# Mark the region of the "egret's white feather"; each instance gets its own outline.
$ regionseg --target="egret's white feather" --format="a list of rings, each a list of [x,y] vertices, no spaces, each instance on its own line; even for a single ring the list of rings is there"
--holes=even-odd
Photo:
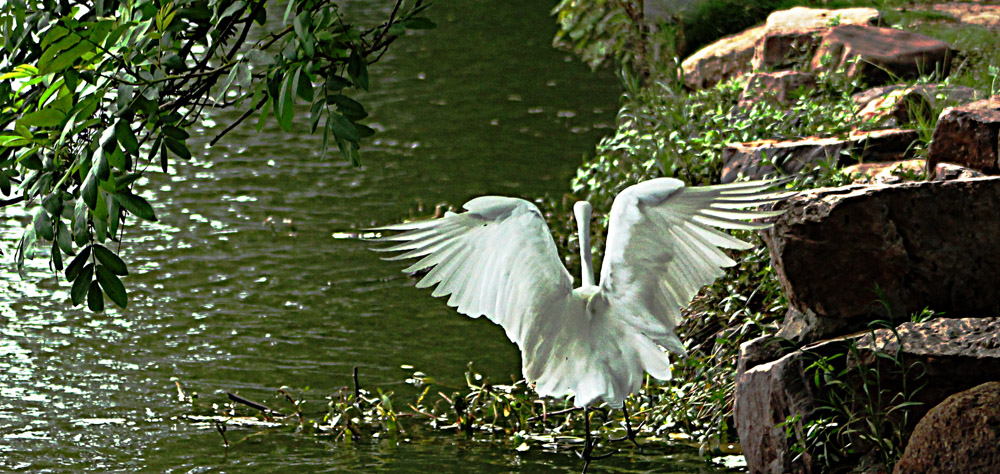
[[[541,212],[532,203],[519,199],[494,196],[477,197],[464,204],[465,213],[446,213],[442,219],[384,227],[376,230],[401,232],[376,239],[394,244],[377,250],[402,253],[388,259],[420,258],[406,272],[429,270],[416,285],[421,288],[437,285],[432,296],[450,296],[447,303],[470,317],[485,316],[501,326],[521,350],[523,374],[541,396],[575,395],[575,404],[582,407],[601,399],[615,408],[640,388],[645,372],[664,380],[672,375],[665,349],[682,356],[686,351],[673,329],[681,322],[681,311],[702,288],[724,274],[722,269],[737,263],[720,249],[748,250],[752,245],[716,229],[764,229],[771,224],[747,222],[781,213],[746,209],[783,199],[788,195],[765,192],[777,182],[761,181],[689,188],[677,179],[663,178],[632,185],[617,196],[611,208],[605,256],[599,284],[572,289],[572,278],[562,263]],[[573,208],[580,225],[584,282],[594,282],[589,257],[590,204],[580,203]]]

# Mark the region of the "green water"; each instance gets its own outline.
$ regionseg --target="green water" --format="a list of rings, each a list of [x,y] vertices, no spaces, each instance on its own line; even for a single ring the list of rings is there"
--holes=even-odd
[[[435,433],[411,440],[332,443],[285,430],[229,429],[231,448],[225,450],[215,429],[182,418],[194,410],[177,400],[175,380],[206,404],[224,404],[226,390],[284,408],[274,391],[279,387],[310,388],[307,396],[322,410],[322,397],[350,384],[351,367],[359,366],[363,385],[396,392],[399,401],[411,401],[415,389],[405,384],[405,363],[458,387],[468,362],[493,379],[504,380],[520,373],[517,351],[497,326],[459,316],[399,272],[401,265],[379,261],[359,240],[335,238],[338,233],[430,212],[438,202],[458,204],[481,193],[500,193],[530,198],[564,193],[580,159],[612,128],[619,90],[611,72],[594,73],[549,45],[555,27],[548,2],[441,1],[428,12],[440,28],[401,39],[373,69],[373,92],[360,98],[371,108],[371,125],[380,132],[363,151],[364,167],[352,168],[337,157],[320,160],[318,137],[286,134],[271,125],[258,135],[251,125],[238,129],[210,149],[207,144],[234,116],[218,116],[204,125],[196,159],[168,175],[153,174],[144,185],[160,219],[156,224],[129,225],[122,251],[134,272],[124,280],[131,290],[128,310],[93,314],[68,306],[68,286],[52,275],[43,258],[32,261],[23,280],[13,272],[14,246],[27,217],[17,209],[0,210],[0,425],[0,471],[46,472],[107,471],[184,472],[577,472],[582,465],[570,452],[521,452],[492,443]],[[593,472],[713,472],[688,451],[665,452],[661,449],[604,460]],[[345,11],[375,19],[386,16],[390,3],[344,2]]]

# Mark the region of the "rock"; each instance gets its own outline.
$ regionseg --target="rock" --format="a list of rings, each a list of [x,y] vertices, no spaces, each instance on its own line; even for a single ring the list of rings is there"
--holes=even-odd
[[[1000,468],[1000,382],[993,381],[982,384],[963,392],[951,396],[931,410],[916,426],[901,458],[895,466],[894,474],[918,473],[997,473]]]
[[[958,165],[949,163],[937,163],[934,169],[934,175],[933,179],[937,181],[959,179],[968,179],[986,176],[984,174],[978,171]]]
[[[882,329],[825,340],[794,350],[776,343],[780,338],[770,335],[741,344],[734,402],[734,415],[749,473],[823,472],[825,468],[807,453],[799,456],[793,448],[797,443],[807,442],[806,427],[809,422],[847,407],[830,405],[830,386],[817,386],[811,365],[823,357],[831,366],[830,372],[846,374],[841,380],[864,401],[869,393],[881,393],[886,396],[881,411],[875,407],[877,417],[902,415],[899,409],[888,414],[889,409],[902,401],[895,396],[904,392],[922,405],[907,407],[909,419],[915,420],[949,396],[989,380],[1000,379],[1000,317],[987,318],[940,319],[919,323],[903,323],[893,330]],[[853,453],[840,453],[842,466],[833,466],[831,472],[845,472],[848,467],[868,466],[851,472],[878,472],[879,465],[861,442],[852,444]],[[838,385],[836,398],[849,403],[851,395]],[[898,359],[907,370],[907,389],[903,384],[903,371],[891,359]],[[860,366],[868,376],[868,387],[862,386]],[[941,472],[966,472],[961,469]],[[859,414],[872,407],[864,406]]]
[[[734,416],[743,454],[746,458],[748,473],[779,473],[804,471],[803,462],[793,462],[794,454],[791,449],[792,440],[789,440],[781,423],[785,422],[796,414],[811,413],[815,410],[816,389],[805,376],[805,368],[808,364],[803,352],[797,351],[773,361],[764,363],[749,369],[737,378],[734,405]]]
[[[865,162],[874,161],[897,161],[908,157],[913,153],[912,144],[919,139],[918,131],[910,129],[883,129],[868,131],[857,131],[850,134],[847,139],[851,142],[851,155]]]
[[[817,48],[819,34],[835,25],[874,25],[880,16],[875,8],[856,8],[833,10],[796,7],[791,9],[775,12],[768,16],[764,33],[756,45],[752,66],[755,71],[791,66],[797,63],[806,63]]]
[[[924,114],[928,121],[930,112],[948,105],[970,102],[979,99],[977,90],[968,87],[938,84],[926,84],[911,86],[897,84],[873,88],[854,95],[852,99],[859,109],[858,116],[864,120],[884,126],[897,126],[911,122],[920,114]]]
[[[852,186],[807,190],[775,206],[787,210],[763,236],[771,252],[773,264],[789,302],[790,309],[778,336],[797,341],[814,341],[841,331],[863,329],[872,319],[884,319],[888,316],[876,297],[876,286],[885,294],[887,301],[898,314],[908,315],[927,307],[954,317],[1000,311],[1000,254],[997,250],[1000,222],[1000,178],[978,178],[966,180],[904,183],[896,185]]]
[[[740,176],[755,179],[775,174],[778,166],[785,173],[796,173],[810,165],[815,165],[826,162],[836,165],[841,162],[841,155],[849,151],[850,143],[843,139],[810,137],[800,140],[791,141],[765,140],[732,144],[723,149],[723,167],[721,181],[725,183],[735,182]]]
[[[920,159],[887,162],[863,163],[848,166],[843,169],[844,173],[852,176],[852,182],[860,184],[894,184],[906,181],[923,180],[926,167],[926,161]]]
[[[928,4],[915,4],[910,7],[915,10],[931,11],[949,16],[959,23],[981,26],[988,29],[996,31],[1000,31],[1000,5],[989,5],[980,3],[966,2],[948,2],[950,3]],[[921,21],[925,23],[930,20],[924,19]]]
[[[947,75],[953,53],[951,47],[946,43],[931,37],[903,30],[867,26],[847,25],[830,28],[822,37],[821,43],[812,60],[811,66],[814,71],[826,71],[844,66],[849,77],[862,77],[870,83],[884,83],[897,78],[913,78],[937,72],[939,80]]]
[[[867,132],[856,132],[845,139],[812,137],[791,141],[766,140],[732,144],[723,149],[723,167],[721,181],[725,183],[733,182],[741,176],[756,179],[775,174],[777,165],[786,174],[809,170],[826,162],[832,165],[840,165],[852,163],[856,157],[864,161],[874,161],[897,160],[907,156],[911,149],[911,144],[920,137],[915,130],[890,129]]]
[[[910,412],[919,417],[951,395],[989,381],[1000,380],[1000,317],[984,317],[980,318],[941,318],[923,322],[909,322],[901,324],[894,329],[879,329],[858,339],[859,359],[852,361],[853,365],[862,365],[871,369],[877,369],[881,375],[879,382],[886,393],[895,394],[903,391],[903,383],[898,369],[893,367],[894,362],[875,355],[876,351],[886,354],[898,354],[905,365],[915,368],[914,377],[908,380],[910,387],[921,387],[914,391],[912,399],[923,404]],[[999,311],[984,314],[1000,314]]]
[[[736,377],[738,378],[749,369],[754,367],[760,364],[776,360],[795,350],[794,346],[787,343],[781,339],[770,335],[765,335],[740,344],[737,365]]]
[[[744,74],[752,69],[750,65],[754,52],[754,48],[764,31],[764,25],[743,31],[738,34],[723,38],[697,51],[682,62],[682,69],[684,73],[684,82],[687,87],[694,90],[709,88],[719,83]]]
[[[777,345],[773,344],[775,338],[768,336],[742,344],[740,350],[740,364],[747,368],[737,374],[734,401],[734,416],[742,450],[747,462],[747,470],[751,473],[769,473],[814,472],[813,459],[807,454],[798,460],[792,446],[796,441],[804,439],[803,427],[805,422],[814,418],[817,407],[819,389],[806,374],[806,368],[821,356],[829,356],[843,351],[844,339],[826,341],[788,353],[772,361],[758,361],[755,365],[746,360],[746,355],[770,346],[772,351]],[[792,438],[786,435],[786,422],[791,422]]]
[[[889,162],[862,163],[849,166],[843,169],[844,173],[852,176],[852,182],[858,184],[895,184],[905,181],[923,180],[928,178],[925,173],[927,169],[926,161],[922,159],[915,159]],[[948,163],[939,163],[929,178],[938,181],[960,179],[966,179],[985,176],[977,171],[957,165]]]
[[[998,158],[998,135],[1000,135],[1000,96],[993,97],[966,105],[945,109],[939,118],[928,153],[928,167],[934,167],[940,162],[949,162],[981,171],[987,174],[1000,174],[1000,158]]]
[[[697,51],[682,62],[685,86],[694,90],[708,88],[732,78],[738,77],[755,70],[771,68],[788,62],[789,55],[804,47],[804,58],[808,59],[817,44],[813,36],[834,24],[872,24],[878,17],[877,10],[869,8],[856,8],[836,10],[812,9],[801,7],[772,13],[764,24],[721,39]]]
[[[787,71],[770,73],[753,73],[747,76],[746,84],[739,100],[740,107],[746,108],[758,101],[771,101],[780,105],[787,105],[793,103],[802,93],[815,89],[817,85],[817,78],[815,74],[803,72]]]

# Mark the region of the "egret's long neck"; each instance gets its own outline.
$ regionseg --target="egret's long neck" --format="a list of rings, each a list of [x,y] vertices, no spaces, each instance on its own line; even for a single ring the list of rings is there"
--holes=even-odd
[[[578,228],[580,252],[581,258],[581,274],[582,286],[586,287],[595,285],[590,240],[590,222],[592,215],[592,207],[589,202],[581,201],[574,204],[574,213]]]

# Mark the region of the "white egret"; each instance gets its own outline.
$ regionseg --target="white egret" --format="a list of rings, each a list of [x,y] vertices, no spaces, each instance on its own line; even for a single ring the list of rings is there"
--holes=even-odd
[[[436,297],[451,295],[446,304],[473,318],[484,316],[503,327],[509,339],[520,347],[523,375],[540,396],[575,396],[574,405],[585,408],[598,400],[620,409],[626,396],[639,390],[646,372],[658,379],[670,379],[671,367],[665,350],[683,357],[687,352],[675,332],[685,308],[701,288],[711,283],[736,263],[720,249],[746,250],[753,246],[717,229],[765,229],[772,224],[746,221],[775,216],[781,212],[747,210],[785,197],[766,191],[778,182],[769,180],[687,188],[681,180],[661,177],[628,187],[613,202],[599,284],[594,278],[590,239],[591,204],[578,201],[573,208],[579,231],[583,284],[574,290],[573,279],[560,258],[542,214],[534,204],[521,199],[493,196],[478,197],[466,202],[463,213],[447,213],[443,218],[383,227],[377,231],[402,231],[376,240],[396,243],[379,251],[404,252],[387,260],[421,258],[404,272],[428,270],[416,287],[437,286],[431,294]],[[583,456],[590,460],[589,426]],[[629,426],[629,439],[635,439]]]

